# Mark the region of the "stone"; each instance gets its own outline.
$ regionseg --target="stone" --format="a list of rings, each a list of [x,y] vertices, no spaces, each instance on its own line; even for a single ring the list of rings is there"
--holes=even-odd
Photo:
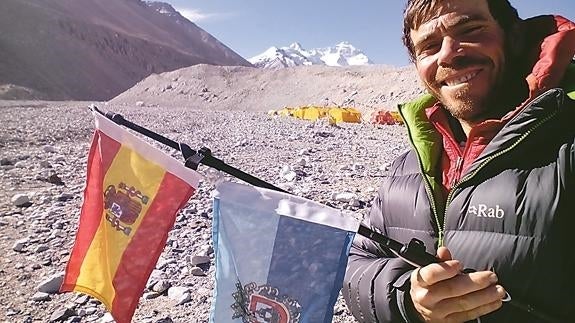
[[[48,145],[46,145],[42,147],[43,151],[47,153],[56,153],[57,151],[57,150],[54,146]]]
[[[105,313],[103,317],[97,322],[99,323],[114,323],[115,321],[111,313],[107,312],[108,313]]]
[[[30,198],[25,194],[17,194],[12,197],[11,201],[13,204],[14,205],[18,207],[23,207],[30,206],[31,204]]]
[[[204,256],[208,256],[208,257],[214,253],[214,250],[212,246],[210,245],[202,245],[199,250],[198,255]]]
[[[24,248],[29,241],[29,239],[25,238],[27,239],[22,239],[18,240],[13,244],[12,249],[13,250],[17,252],[24,252]]]
[[[47,182],[51,183],[52,184],[61,186],[65,184],[60,177],[56,174],[52,174],[47,178]]]
[[[84,294],[77,297],[74,301],[74,303],[82,305],[87,303],[89,301],[90,297],[90,296]]]
[[[43,301],[47,301],[51,299],[50,296],[50,294],[42,292],[37,292],[32,296],[32,300],[35,301],[39,301],[39,302]]]
[[[41,245],[37,246],[34,250],[34,253],[39,253],[49,250],[49,247],[46,245]]]
[[[347,203],[351,206],[356,207],[360,207],[362,204],[363,203],[359,200],[355,198],[352,199]]]
[[[187,287],[170,287],[168,290],[168,298],[175,300],[180,300],[184,295],[185,294],[189,294],[189,288]]]
[[[70,317],[75,315],[74,311],[70,309],[65,307],[61,307],[53,311],[51,316],[50,317],[50,322],[55,322],[64,321],[68,319]]]
[[[143,300],[144,299],[154,299],[162,295],[161,293],[153,292],[147,292],[142,295]]]
[[[0,166],[12,166],[16,163],[14,161],[8,158],[1,158],[0,161]]]
[[[39,284],[36,289],[40,292],[42,292],[50,294],[55,294],[59,292],[60,287],[62,284],[64,276],[64,272],[60,272],[51,276],[50,277]]]
[[[190,271],[191,274],[195,276],[206,276],[206,273],[199,267],[192,267],[192,269]]]
[[[156,265],[156,269],[163,269],[170,264],[176,263],[176,260],[174,259],[168,258],[170,259],[160,258],[157,263]]]
[[[344,192],[342,193],[333,193],[332,195],[332,199],[337,201],[349,203],[352,199],[357,199],[357,195],[354,193],[348,192]]]
[[[97,312],[97,308],[95,307],[87,307],[85,310],[86,315],[91,315]]]
[[[16,315],[20,312],[19,311],[11,308],[9,309],[5,312],[6,317],[7,316],[8,317]]]
[[[57,201],[64,202],[70,200],[74,198],[74,195],[70,193],[61,193],[56,199]]]
[[[190,293],[185,293],[176,301],[176,305],[181,305],[186,303],[190,301],[191,300],[191,296]]]
[[[196,255],[191,258],[191,263],[194,267],[195,266],[202,264],[210,263],[210,257],[202,255]]]
[[[152,286],[152,291],[159,293],[163,293],[171,287],[171,285],[168,281],[162,280],[161,280]]]
[[[293,170],[290,170],[286,171],[282,171],[282,174],[281,172],[280,177],[289,182],[291,182],[295,180],[297,176],[296,172],[292,171]]]

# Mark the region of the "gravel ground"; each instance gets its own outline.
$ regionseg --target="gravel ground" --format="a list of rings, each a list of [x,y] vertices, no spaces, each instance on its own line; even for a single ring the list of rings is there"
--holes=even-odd
[[[111,322],[110,316],[97,300],[74,293],[59,294],[39,292],[49,287],[47,281],[64,270],[75,237],[84,186],[86,161],[93,128],[93,119],[84,102],[51,103],[5,102],[0,103],[0,241],[0,321],[7,322]],[[166,107],[115,107],[101,105],[102,109],[116,111],[129,119],[177,141],[188,143],[194,150],[206,145],[214,155],[231,165],[298,195],[344,210],[357,218],[363,217],[367,212],[379,183],[392,159],[408,148],[403,126],[374,126],[366,124],[343,124],[331,126],[322,121],[314,123],[295,119],[268,116],[265,112],[213,111]],[[134,322],[208,322],[213,284],[214,265],[211,244],[211,200],[212,184],[207,179],[180,213],[156,268],[134,316]],[[355,322],[340,299],[336,305],[333,322]],[[166,296],[171,287],[185,287],[190,299],[177,306],[179,300]],[[210,256],[208,263],[192,266],[190,261],[194,256]],[[25,195],[31,202],[16,207],[13,197],[19,194]],[[341,193],[354,193],[356,198],[350,202],[339,201],[336,196]],[[216,173],[202,165],[199,172],[212,179]],[[176,151],[160,147],[175,158],[181,158]]]

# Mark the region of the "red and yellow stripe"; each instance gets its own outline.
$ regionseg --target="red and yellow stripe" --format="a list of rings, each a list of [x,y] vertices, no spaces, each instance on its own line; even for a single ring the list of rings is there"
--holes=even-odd
[[[146,283],[165,244],[169,231],[173,226],[177,212],[194,193],[194,188],[184,180],[167,171],[165,167],[144,157],[134,150],[98,130],[95,134],[89,153],[87,184],[75,244],[68,263],[61,291],[77,291],[91,295],[102,301],[118,323],[130,322]],[[141,203],[142,209],[134,223],[128,226],[132,229],[128,235],[118,230],[106,218],[106,211],[104,207],[104,191],[110,185],[117,187],[121,183],[125,183],[129,186],[133,186],[149,199],[146,204]]]

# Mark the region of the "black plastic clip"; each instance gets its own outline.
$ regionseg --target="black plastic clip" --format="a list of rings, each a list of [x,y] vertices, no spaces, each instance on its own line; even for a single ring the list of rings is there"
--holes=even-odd
[[[211,150],[205,147],[203,147],[194,154],[188,157],[185,162],[185,166],[194,170],[197,170],[198,167],[204,158],[211,156]]]
[[[422,267],[430,264],[439,262],[438,258],[431,254],[426,252],[425,244],[420,240],[413,238],[410,242],[404,245],[399,252],[399,255],[409,262],[417,267]]]

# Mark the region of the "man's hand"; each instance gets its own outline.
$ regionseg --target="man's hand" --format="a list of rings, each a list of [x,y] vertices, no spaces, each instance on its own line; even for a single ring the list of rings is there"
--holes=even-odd
[[[463,322],[475,319],[498,309],[502,306],[502,299],[507,295],[502,286],[496,285],[497,279],[496,274],[490,271],[485,271],[462,274],[462,267],[459,261],[451,259],[451,254],[447,248],[440,247],[436,256],[444,262],[432,264],[415,270],[411,276],[411,287],[410,294],[415,308],[424,322]]]

